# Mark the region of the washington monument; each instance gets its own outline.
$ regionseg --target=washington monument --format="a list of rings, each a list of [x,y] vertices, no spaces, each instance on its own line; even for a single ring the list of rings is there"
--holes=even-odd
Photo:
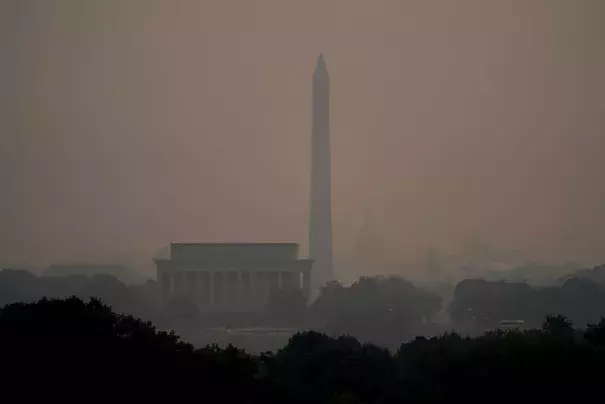
[[[312,156],[311,179],[310,221],[309,236],[309,253],[311,259],[315,260],[313,274],[313,291],[325,283],[334,279],[333,266],[331,206],[331,162],[329,118],[330,81],[323,55],[320,54],[313,76],[312,117]]]

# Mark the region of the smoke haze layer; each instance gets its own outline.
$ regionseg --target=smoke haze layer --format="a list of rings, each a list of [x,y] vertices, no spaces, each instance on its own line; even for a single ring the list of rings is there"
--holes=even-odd
[[[318,53],[324,52],[330,68],[334,236],[337,256],[349,256],[365,210],[369,211],[385,257],[404,260],[419,258],[430,245],[452,251],[474,237],[542,259],[604,261],[602,154],[605,146],[605,7],[600,0],[472,1],[319,0],[299,1],[146,1],[10,0],[0,3],[0,50],[2,57],[0,103],[0,262],[42,265],[61,260],[148,262],[155,251],[172,240],[299,241],[306,250],[309,193],[311,122],[311,76]]]

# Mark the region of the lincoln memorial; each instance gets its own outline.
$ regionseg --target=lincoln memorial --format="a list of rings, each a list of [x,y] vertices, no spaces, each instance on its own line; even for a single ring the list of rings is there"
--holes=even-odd
[[[165,300],[177,297],[186,297],[197,305],[200,310],[213,311],[258,311],[264,308],[271,293],[280,290],[301,290],[308,298],[310,290],[310,272],[313,260],[298,258],[298,244],[292,243],[170,243],[169,258],[158,258],[154,260],[157,266],[157,278],[162,295]]]

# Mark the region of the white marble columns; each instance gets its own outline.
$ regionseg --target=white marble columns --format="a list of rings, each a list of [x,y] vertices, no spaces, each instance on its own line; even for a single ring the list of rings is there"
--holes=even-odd
[[[159,278],[161,291],[165,297],[185,296],[201,308],[218,309],[239,309],[262,308],[267,302],[272,291],[281,290],[302,290],[305,295],[309,296],[310,280],[309,270],[268,270],[176,270],[162,273]]]

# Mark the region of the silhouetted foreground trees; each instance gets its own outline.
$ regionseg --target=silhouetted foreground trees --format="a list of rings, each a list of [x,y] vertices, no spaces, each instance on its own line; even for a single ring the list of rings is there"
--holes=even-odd
[[[227,402],[248,403],[254,395],[256,366],[244,352],[232,347],[222,349],[211,347],[195,350],[192,345],[183,342],[173,333],[157,331],[152,324],[130,316],[117,314],[94,298],[87,303],[75,297],[64,300],[42,300],[36,303],[16,303],[0,309],[0,354],[3,372],[3,392],[24,380],[28,386],[42,390],[46,398],[72,398],[82,392],[81,398],[83,402],[101,397],[120,401],[124,393],[136,393],[137,401],[163,398],[180,399],[202,396],[204,402],[220,403]],[[28,390],[19,392],[21,398]]]
[[[334,339],[312,332],[295,336],[285,348],[267,359],[275,391],[281,392],[284,402],[297,403],[321,402],[334,403],[362,403],[527,402],[531,401],[544,402],[575,398],[588,398],[600,391],[600,369],[605,363],[605,322],[591,326],[584,332],[574,331],[564,317],[548,318],[541,329],[524,332],[495,331],[478,338],[464,338],[454,333],[428,339],[420,338],[401,345],[394,355],[370,345],[364,345],[351,338],[345,337]]]
[[[573,329],[566,317],[548,317],[540,329],[521,332],[494,331],[477,338],[464,338],[453,333],[429,339],[419,338],[403,344],[393,353],[369,344],[363,344],[351,337],[332,338],[316,332],[298,333],[280,351],[253,357],[233,347],[222,349],[211,347],[197,350],[171,333],[157,331],[152,324],[129,316],[115,314],[97,300],[86,302],[76,298],[64,300],[42,300],[36,303],[17,303],[0,309],[0,352],[3,374],[3,393],[9,402],[28,399],[32,393],[42,394],[46,400],[115,401],[193,400],[208,403],[281,403],[306,404],[383,403],[560,402],[564,400],[597,399],[601,394],[601,370],[605,364],[605,319],[583,331]],[[29,387],[20,390],[19,382]]]

